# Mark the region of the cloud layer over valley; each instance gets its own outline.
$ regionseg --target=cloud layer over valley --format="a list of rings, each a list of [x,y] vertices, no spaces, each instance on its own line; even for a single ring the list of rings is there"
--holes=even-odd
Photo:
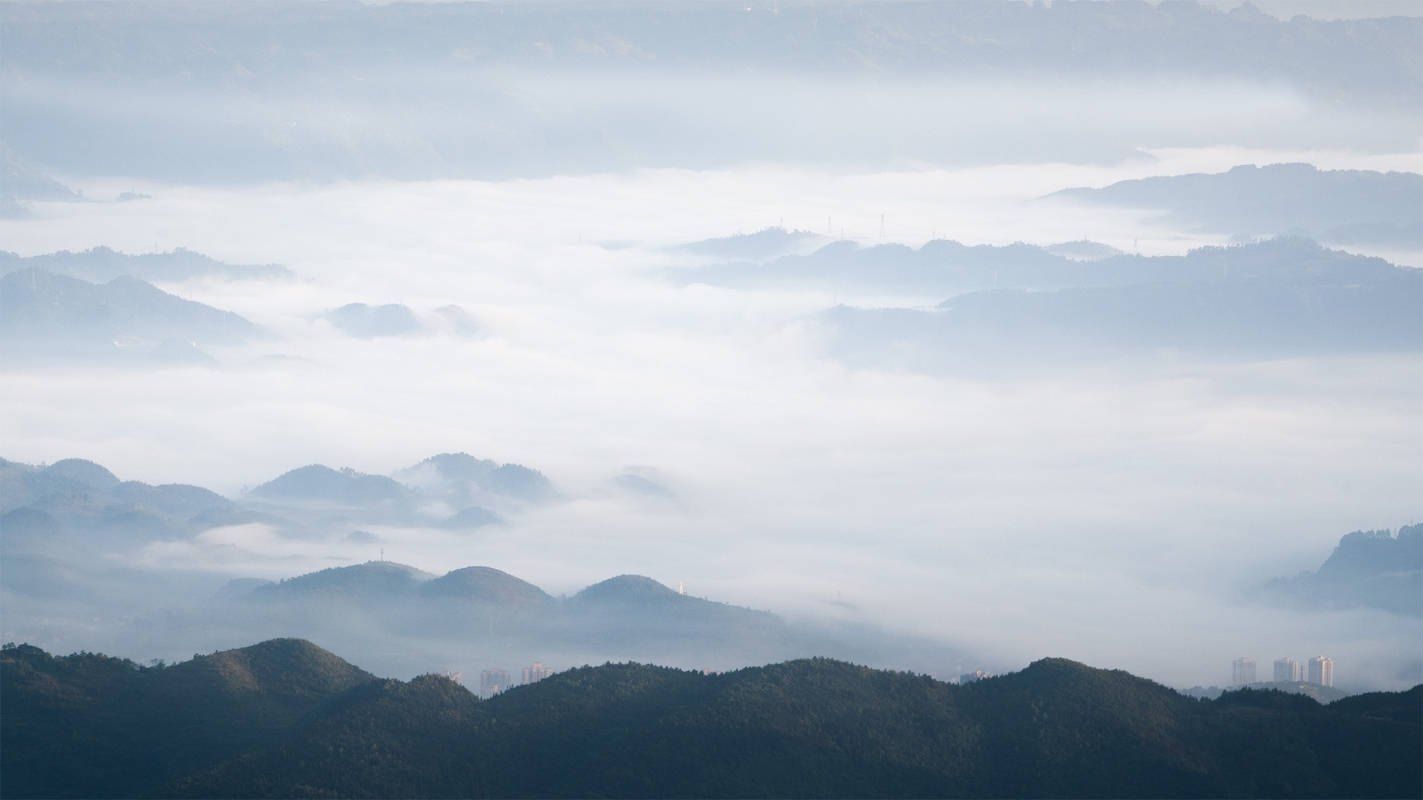
[[[858,40],[877,28],[851,14],[852,44],[806,39],[805,63],[764,65],[765,47],[652,69],[608,38],[586,53],[582,16],[549,34],[563,60],[544,64],[531,45],[484,51],[477,77],[411,56],[390,76],[369,75],[332,40],[306,62],[275,46],[310,22],[313,5],[270,31],[261,20],[214,45],[223,54],[275,53],[251,74],[189,52],[198,6],[151,30],[193,73],[180,81],[147,44],[57,62],[28,44],[5,69],[6,159],[73,191],[16,195],[1,218],[0,457],[34,467],[79,457],[146,485],[43,507],[87,545],[20,550],[6,530],[0,635],[55,650],[99,649],[144,660],[323,630],[352,643],[341,654],[394,675],[483,664],[438,636],[377,645],[387,628],[279,630],[278,616],[218,620],[178,608],[186,595],[227,603],[239,588],[382,559],[438,576],[472,566],[497,567],[558,599],[617,575],[640,575],[816,633],[724,653],[716,668],[844,645],[846,655],[956,678],[959,670],[1016,668],[1050,654],[1123,669],[1177,686],[1225,684],[1231,658],[1332,655],[1343,686],[1397,688],[1423,681],[1418,618],[1369,607],[1268,604],[1259,587],[1321,566],[1343,534],[1423,521],[1423,316],[1419,121],[1390,100],[1423,85],[1415,56],[1391,47],[1418,24],[1271,22],[1200,9],[1102,5],[1086,14],[1146,14],[1188,44],[1199,31],[1317,32],[1337,75],[1222,59],[1219,70],[1181,71],[1170,53],[1144,78],[1095,61],[1044,82],[1056,61],[1019,73],[984,43],[979,73],[934,61],[959,52],[931,38]],[[163,484],[195,484],[222,496],[165,534],[110,536],[131,513],[162,515]],[[1278,196],[1315,181],[1345,181],[1361,193],[1343,234],[1323,202],[1292,213]],[[583,658],[656,658],[653,646],[549,650],[543,660],[561,669]],[[119,344],[140,340],[161,354],[168,341],[203,358],[116,359]],[[242,325],[251,336],[208,336],[176,310]],[[1228,214],[1184,188],[1204,186],[1258,214]],[[114,118],[120,135],[91,150],[64,150]],[[619,15],[625,41],[671,45]],[[142,288],[143,305],[100,296],[114,284]],[[39,5],[11,13],[18,24],[70,11]],[[53,353],[61,331],[86,337],[83,352]],[[920,5],[875,4],[863,14],[931,13]],[[0,493],[0,515],[29,504],[12,486]],[[445,12],[331,7],[345,16]],[[562,83],[582,57],[607,70]],[[390,613],[420,608],[410,587]],[[694,666],[711,650],[686,648],[681,662]],[[88,586],[60,605],[55,586]],[[1350,36],[1376,44],[1367,59]]]

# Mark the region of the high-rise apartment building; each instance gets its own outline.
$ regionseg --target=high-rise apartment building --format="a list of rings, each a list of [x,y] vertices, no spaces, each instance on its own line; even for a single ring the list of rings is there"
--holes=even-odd
[[[1308,660],[1308,682],[1332,688],[1334,684],[1333,661],[1327,656],[1318,656]]]
[[[487,699],[509,688],[510,680],[508,672],[500,669],[482,670],[480,681],[480,695]]]
[[[548,677],[552,674],[552,670],[544,665],[540,662],[534,662],[531,666],[523,668],[522,673],[522,683],[525,685],[533,683]]]
[[[1301,665],[1293,659],[1288,657],[1279,659],[1274,662],[1274,675],[1273,680],[1276,682],[1298,682],[1302,679],[1301,670]]]
[[[1252,684],[1256,682],[1256,664],[1253,658],[1243,657],[1234,660],[1232,664],[1232,685],[1239,686]]]

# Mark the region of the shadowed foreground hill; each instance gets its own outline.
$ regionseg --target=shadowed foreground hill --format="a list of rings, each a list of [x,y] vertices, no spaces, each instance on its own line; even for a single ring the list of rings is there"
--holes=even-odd
[[[578,668],[482,702],[450,679],[430,675],[407,682],[376,680],[308,642],[277,640],[159,670],[87,653],[58,659],[29,646],[9,647],[0,655],[5,711],[0,726],[0,791],[4,796],[131,795],[290,797],[500,796],[1418,796],[1423,786],[1423,687],[1321,706],[1305,697],[1245,690],[1211,701],[1195,701],[1149,681],[1060,659],[1042,660],[1015,674],[964,686],[822,659],[803,660],[715,675],[631,664]]]
[[[86,653],[57,658],[31,646],[5,647],[0,660],[0,791],[6,797],[55,796],[129,796],[150,791],[166,782],[270,743],[319,706],[374,677],[307,641],[280,638],[242,649],[202,656],[169,668],[141,667],[130,661]]]

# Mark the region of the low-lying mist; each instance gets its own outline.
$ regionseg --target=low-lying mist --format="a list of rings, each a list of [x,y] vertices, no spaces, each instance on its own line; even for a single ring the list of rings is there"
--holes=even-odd
[[[1149,213],[1061,206],[1035,200],[1052,190],[1180,169],[1230,167],[1239,151],[1162,152],[1158,163],[862,174],[771,167],[717,172],[671,170],[505,182],[282,184],[235,190],[112,180],[78,184],[94,199],[134,189],[150,197],[126,202],[36,203],[32,219],[0,222],[0,240],[21,255],[102,245],[133,253],[187,247],[233,263],[286,265],[295,278],[164,282],[162,289],[248,317],[269,335],[211,352],[219,366],[143,369],[64,362],[4,371],[0,457],[35,465],[75,456],[103,464],[124,480],[202,485],[235,498],[291,469],[315,462],[385,476],[437,453],[462,452],[540,469],[561,497],[468,532],[425,526],[333,522],[298,535],[261,521],[216,527],[189,539],[153,542],[136,551],[98,556],[105,568],[168,579],[114,577],[136,600],[127,639],[54,621],[7,582],[3,635],[59,649],[100,649],[144,659],[245,644],[168,615],[186,586],[240,577],[274,579],[382,558],[433,573],[489,564],[561,596],[617,574],[642,574],[700,597],[772,612],[805,624],[874,627],[934,644],[902,664],[951,677],[960,669],[1007,669],[1049,654],[1125,669],[1176,685],[1226,683],[1230,658],[1332,655],[1342,685],[1397,687],[1419,680],[1418,621],[1377,611],[1267,608],[1250,595],[1263,581],[1317,567],[1343,533],[1422,520],[1423,449],[1417,435],[1423,368],[1414,354],[1312,355],[1259,359],[1179,353],[1085,364],[1041,363],[1013,374],[933,374],[845,363],[828,350],[818,313],[837,304],[930,308],[944,297],[883,295],[852,286],[738,290],[670,280],[669,274],[710,261],[673,245],[777,224],[868,243],[954,238],[970,244],[1096,240],[1129,252],[1177,254],[1218,239],[1168,228]],[[357,337],[333,323],[330,311],[352,303],[406,305],[421,327],[404,335]],[[422,668],[321,642],[360,664],[413,674]],[[442,644],[440,669],[479,667]],[[663,492],[628,491],[627,473],[649,477]],[[439,310],[454,304],[470,324],[453,326]]]

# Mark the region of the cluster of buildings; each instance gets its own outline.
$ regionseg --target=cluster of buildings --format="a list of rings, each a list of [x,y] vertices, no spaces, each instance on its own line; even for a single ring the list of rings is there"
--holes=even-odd
[[[486,699],[515,686],[531,684],[553,675],[553,670],[540,662],[536,661],[529,666],[522,668],[520,676],[521,680],[517,683],[512,682],[510,673],[502,669],[482,670],[480,678],[479,695]]]
[[[1334,665],[1332,659],[1321,655],[1307,660],[1304,665],[1288,657],[1275,660],[1273,667],[1273,683],[1296,683],[1303,682],[1328,687],[1334,687]],[[1257,677],[1256,663],[1253,658],[1241,657],[1232,661],[1232,686],[1246,686],[1260,682]]]

